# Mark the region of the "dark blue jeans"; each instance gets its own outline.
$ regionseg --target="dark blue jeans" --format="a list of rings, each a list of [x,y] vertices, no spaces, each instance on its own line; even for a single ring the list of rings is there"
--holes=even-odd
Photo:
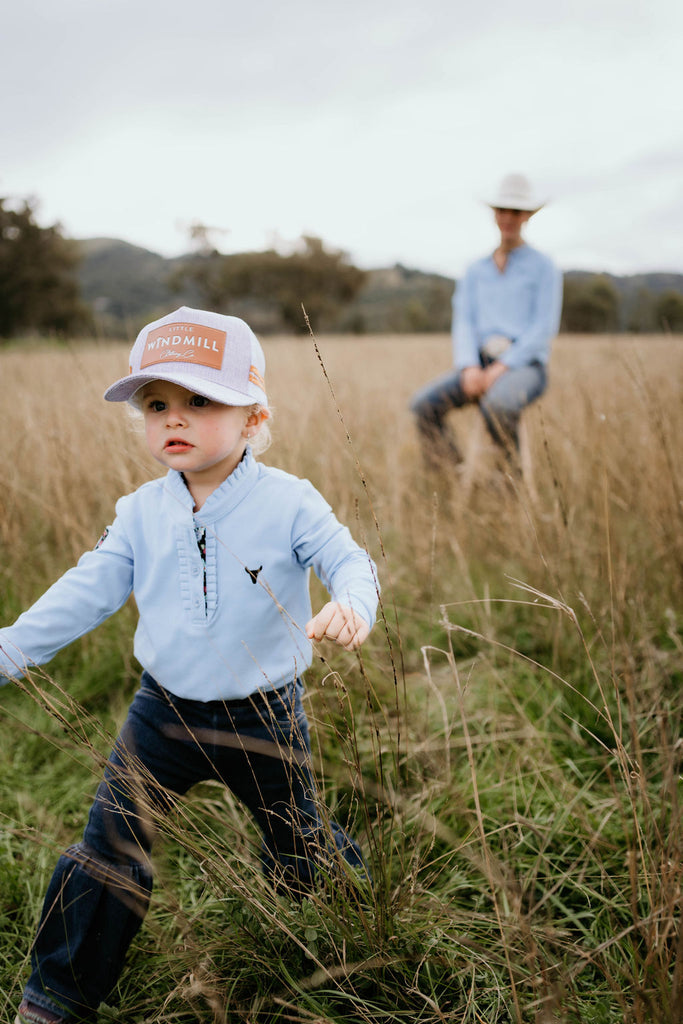
[[[81,842],[61,856],[49,885],[31,958],[32,972],[23,998],[70,1019],[89,1020],[116,984],[129,946],[146,913],[152,889],[150,854],[155,834],[173,808],[176,798],[201,781],[212,779],[224,783],[251,811],[262,833],[262,864],[275,885],[298,898],[311,889],[317,866],[339,852],[352,866],[363,867],[360,848],[337,824],[325,825],[317,805],[312,774],[308,725],[302,703],[300,681],[278,691],[265,691],[245,700],[198,702],[175,697],[144,674],[99,786]]]

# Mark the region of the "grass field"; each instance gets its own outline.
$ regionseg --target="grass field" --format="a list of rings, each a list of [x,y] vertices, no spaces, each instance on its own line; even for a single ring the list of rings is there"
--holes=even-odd
[[[118,1006],[102,1008],[101,1020],[129,1024],[390,1022],[683,1024],[682,827],[683,535],[683,338],[560,337],[554,349],[549,391],[526,415],[532,476],[517,482],[496,471],[487,452],[480,472],[431,476],[423,468],[407,404],[413,390],[450,364],[446,336],[272,339],[265,343],[274,440],[263,460],[311,479],[376,559],[383,588],[381,618],[359,657],[322,645],[307,678],[307,702],[321,787],[332,816],[349,824],[371,864],[372,890],[325,887],[299,905],[272,894],[259,877],[257,835],[231,796],[215,785],[196,787],[157,850],[154,902],[116,993]],[[103,388],[127,370],[127,344],[48,346],[28,340],[0,350],[4,403],[0,440],[5,455],[0,520],[0,621],[7,624],[99,537],[119,496],[159,473],[126,409],[102,402]],[[131,654],[134,608],[129,606],[25,683],[0,691],[0,1021],[11,1021],[27,974],[29,947],[54,859],[82,830],[105,756],[136,687],[138,670]],[[466,410],[454,421],[463,438],[476,436],[477,410]]]

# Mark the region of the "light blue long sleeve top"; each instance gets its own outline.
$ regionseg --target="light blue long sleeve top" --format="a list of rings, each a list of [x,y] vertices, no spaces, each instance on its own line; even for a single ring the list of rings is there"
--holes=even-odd
[[[454,363],[457,369],[480,365],[480,351],[492,335],[502,335],[514,342],[499,359],[511,369],[527,365],[535,361],[546,364],[549,358],[551,343],[559,329],[562,301],[562,275],[551,260],[536,249],[524,244],[510,251],[504,272],[498,269],[492,255],[480,259],[469,267],[454,292],[452,330]]]
[[[312,567],[334,599],[350,606],[373,626],[378,598],[375,564],[335,517],[329,505],[309,482],[257,462],[248,450],[242,462],[194,515],[192,498],[180,473],[170,470],[166,477],[146,484],[117,502],[115,519],[94,550],[84,554],[13,626],[0,630],[0,683],[22,675],[32,664],[45,664],[57,651],[94,628],[119,609],[133,592],[140,613],[133,646],[137,660],[161,685],[177,695],[200,701],[243,698],[260,689],[276,688],[298,677],[311,661],[313,648],[304,631],[310,617],[309,574]],[[206,556],[203,562],[194,529],[199,525],[206,529]]]

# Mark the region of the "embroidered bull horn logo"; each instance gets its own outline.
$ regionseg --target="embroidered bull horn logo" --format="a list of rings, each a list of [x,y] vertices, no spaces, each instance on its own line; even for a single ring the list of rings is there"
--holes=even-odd
[[[253,584],[257,584],[257,578],[263,567],[262,565],[255,569],[250,569],[245,567],[245,571],[249,576]]]

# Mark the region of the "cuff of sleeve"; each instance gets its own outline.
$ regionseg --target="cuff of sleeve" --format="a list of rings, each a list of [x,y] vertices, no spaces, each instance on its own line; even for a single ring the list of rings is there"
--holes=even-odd
[[[354,598],[350,598],[348,602],[353,611],[362,617],[368,625],[371,630],[376,622],[376,605],[371,609],[364,601]]]
[[[10,644],[0,644],[0,686],[7,684],[10,680],[21,678],[25,673],[29,666],[26,658],[19,649]]]

